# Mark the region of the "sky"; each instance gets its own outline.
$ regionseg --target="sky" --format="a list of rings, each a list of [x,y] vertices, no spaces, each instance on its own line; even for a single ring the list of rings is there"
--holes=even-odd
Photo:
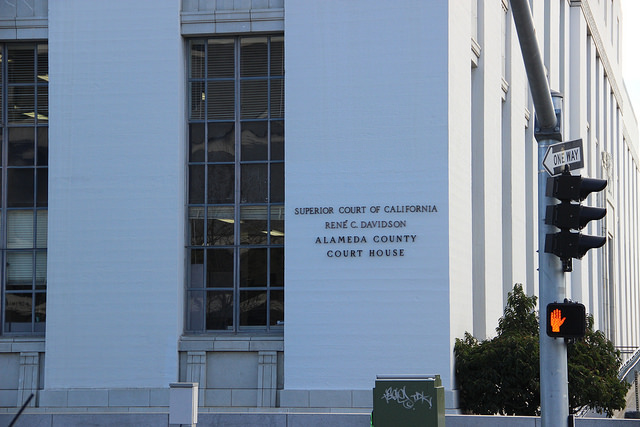
[[[622,56],[622,65],[623,77],[632,102],[636,117],[640,122],[640,50],[638,46],[640,42],[640,0],[621,0],[622,8],[622,47],[623,51]]]

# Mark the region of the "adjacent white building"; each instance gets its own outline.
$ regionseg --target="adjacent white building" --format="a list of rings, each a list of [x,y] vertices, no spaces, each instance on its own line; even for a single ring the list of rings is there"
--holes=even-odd
[[[452,346],[467,331],[481,339],[492,337],[512,285],[522,282],[529,294],[537,294],[537,150],[534,138],[535,117],[508,0],[427,1],[423,0],[260,0],[62,1],[32,0],[0,5],[2,116],[2,191],[0,252],[3,259],[0,346],[0,407],[16,408],[31,393],[37,393],[32,405],[47,408],[155,408],[169,405],[169,384],[178,381],[199,382],[201,407],[370,408],[376,374],[440,374],[445,387],[447,410],[458,408]],[[567,277],[567,297],[584,303],[597,324],[629,360],[640,345],[639,128],[621,76],[621,14],[619,0],[531,0],[531,6],[551,88],[564,94],[563,139],[582,139],[585,151],[584,176],[608,179],[607,191],[590,197],[589,204],[608,208],[607,217],[588,226],[587,232],[607,237],[605,248],[590,251]]]

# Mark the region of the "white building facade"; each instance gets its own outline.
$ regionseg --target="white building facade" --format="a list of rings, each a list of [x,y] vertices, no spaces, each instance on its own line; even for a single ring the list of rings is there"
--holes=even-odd
[[[523,283],[528,294],[537,294],[537,148],[534,138],[535,118],[514,25],[507,0],[427,1],[183,0],[98,2],[29,0],[0,6],[2,114],[1,221],[2,285],[0,347],[0,407],[16,408],[33,392],[32,406],[47,408],[157,408],[169,406],[169,384],[177,381],[198,382],[202,407],[370,408],[377,374],[440,374],[445,387],[447,410],[458,408],[452,346],[467,331],[481,339],[492,337],[512,285]],[[607,191],[590,197],[589,204],[608,208],[607,217],[588,226],[587,233],[608,237],[604,248],[588,252],[567,277],[567,297],[584,303],[596,324],[629,359],[639,346],[640,169],[638,125],[621,76],[620,32],[623,21],[618,0],[531,0],[531,6],[551,88],[564,94],[563,140],[582,139],[585,153],[583,176],[608,179]]]

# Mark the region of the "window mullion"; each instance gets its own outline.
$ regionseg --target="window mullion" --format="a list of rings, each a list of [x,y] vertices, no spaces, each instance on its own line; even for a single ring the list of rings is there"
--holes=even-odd
[[[240,319],[240,250],[241,234],[240,225],[241,209],[240,205],[241,199],[241,136],[242,132],[241,123],[241,109],[240,58],[241,54],[240,49],[241,45],[239,36],[234,39],[234,125],[235,129],[234,138],[235,150],[234,163],[234,178],[235,182],[234,189],[234,277],[234,305],[233,330],[236,334],[239,331]]]
[[[0,337],[5,333],[6,317],[6,288],[7,274],[6,267],[7,215],[6,211],[7,201],[7,187],[8,137],[6,129],[8,105],[7,71],[8,69],[7,52],[7,45],[3,43],[0,47],[0,53],[3,59],[0,63],[0,71],[1,75],[0,82],[1,87],[0,94],[1,98],[0,107],[1,118],[0,123],[2,148],[0,181],[1,185],[0,210],[0,272]]]

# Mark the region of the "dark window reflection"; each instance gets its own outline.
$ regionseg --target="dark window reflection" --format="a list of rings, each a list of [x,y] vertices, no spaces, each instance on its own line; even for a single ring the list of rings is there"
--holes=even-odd
[[[240,249],[240,287],[267,287],[267,248],[256,248],[254,249]]]
[[[271,191],[270,198],[272,203],[284,203],[284,163],[272,163],[271,166]]]
[[[240,326],[266,326],[267,322],[267,291],[240,291]]]
[[[48,172],[47,168],[37,168],[36,171],[37,182],[36,183],[36,205],[39,207],[46,207],[48,204]]]
[[[19,127],[8,129],[8,166],[33,166],[35,162],[35,133],[33,127]]]
[[[271,160],[284,160],[284,121],[271,121]]]
[[[234,280],[233,275],[234,269],[233,262],[234,258],[233,253],[233,249],[209,249],[207,252],[207,278],[206,287],[227,288],[233,287]]]
[[[233,291],[211,291],[207,293],[206,320],[206,330],[220,330],[231,329],[233,324]]]
[[[277,325],[281,325],[284,320],[284,291],[280,290],[275,290],[270,292],[270,325],[274,326]]]
[[[234,199],[234,175],[234,165],[210,165],[208,168],[208,203],[233,203]]]
[[[270,285],[273,287],[280,287],[284,286],[284,248],[272,248],[270,251],[271,258],[270,259]]]
[[[8,207],[32,207],[34,204],[34,168],[28,168],[24,169],[18,168],[9,168],[7,172],[7,203]]]
[[[234,245],[234,206],[208,206],[207,233],[207,244],[212,246],[221,245]]]
[[[5,296],[5,332],[31,332],[32,319],[33,293],[7,293]]]
[[[268,223],[267,219],[268,206],[243,206],[241,209],[240,234],[240,243],[253,245],[264,244],[268,244]]]
[[[241,151],[241,161],[255,161],[260,160],[264,161],[268,160],[268,121],[258,121],[256,122],[242,122]]]
[[[268,187],[267,164],[243,164],[241,167],[241,203],[264,203],[268,201]]]
[[[37,127],[37,166],[48,166],[48,128],[44,127]]]
[[[189,161],[194,162],[205,162],[205,140],[204,123],[193,123],[189,125]]]
[[[200,204],[204,203],[205,181],[205,170],[204,166],[197,165],[189,166],[189,203],[194,204]]]
[[[227,162],[234,161],[235,157],[235,126],[233,122],[217,122],[208,124],[208,162]]]

